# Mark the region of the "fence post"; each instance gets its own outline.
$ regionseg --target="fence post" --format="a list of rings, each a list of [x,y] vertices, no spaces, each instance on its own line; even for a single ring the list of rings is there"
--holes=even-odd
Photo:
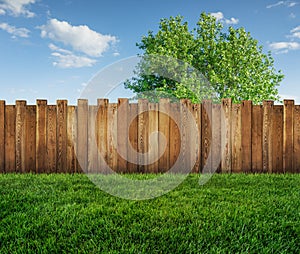
[[[293,132],[294,128],[293,124],[294,120],[294,100],[284,100],[284,123],[283,144],[283,166],[284,172],[292,172],[293,170],[293,139],[294,137]]]

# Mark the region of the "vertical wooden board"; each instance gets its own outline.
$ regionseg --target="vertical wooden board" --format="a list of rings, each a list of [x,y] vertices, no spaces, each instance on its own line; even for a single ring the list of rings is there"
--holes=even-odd
[[[26,158],[25,151],[26,145],[25,140],[26,130],[26,126],[25,122],[26,118],[26,101],[16,101],[16,127],[15,125],[16,131],[16,172],[23,173],[25,173],[25,162]]]
[[[270,174],[272,171],[272,114],[274,101],[264,101],[263,104],[263,172],[265,173],[269,172]]]
[[[296,173],[300,173],[300,105],[295,105],[294,112],[294,138],[293,136],[294,141],[293,160],[294,158],[293,168],[293,172]]]
[[[138,104],[132,102],[129,106],[130,115],[129,116],[129,131],[128,152],[128,157],[130,162],[128,164],[128,172],[131,173],[137,173],[138,171],[138,120]]]
[[[118,104],[116,103],[110,103],[108,106],[108,129],[107,133],[108,137],[107,136],[108,142],[107,140],[108,150],[108,164],[109,168],[115,172],[119,171],[118,170],[118,156],[116,148],[117,144],[117,120],[118,114],[117,110]]]
[[[241,151],[242,147],[242,143],[241,122],[241,104],[233,104],[232,107],[232,120],[231,127],[232,147],[232,172],[234,173],[238,173],[243,171],[242,166],[242,155]]]
[[[117,146],[118,154],[118,172],[125,173],[126,173],[127,169],[127,160],[128,162],[127,148],[128,134],[129,132],[128,127],[129,129],[128,120],[129,107],[128,104],[128,99],[120,98],[118,100],[118,109],[117,130],[117,138],[118,148]]]
[[[16,134],[15,130],[16,130],[15,126],[16,120],[16,113],[15,106],[13,105],[7,105],[5,108],[5,172],[8,173],[14,173],[16,168],[16,157],[15,150],[16,146],[15,139]]]
[[[159,131],[165,138],[166,144],[164,147],[162,142],[160,140],[159,138],[159,154],[163,154],[162,155],[159,160],[159,172],[167,172],[170,168],[170,119],[169,115],[170,109],[170,100],[165,98],[159,100]]]
[[[192,173],[199,173],[202,171],[201,146],[202,142],[201,135],[202,112],[202,105],[200,104],[192,104],[191,107],[191,112],[194,118],[194,120],[196,124],[196,130],[194,130],[198,133],[191,133],[191,138],[195,138],[196,144],[196,149],[193,151],[191,151],[191,161],[195,161],[194,165],[190,165],[193,166]],[[175,113],[180,116],[180,111],[179,104],[177,104],[179,113]],[[177,152],[180,152],[180,147],[179,145],[179,151]],[[179,139],[180,137],[180,131],[179,133]],[[178,120],[180,123],[180,118]]]
[[[272,145],[273,149],[272,160],[272,172],[277,173],[282,173],[283,171],[283,155],[282,157],[283,149],[283,106],[281,105],[276,105],[273,107],[272,122],[273,122],[272,127]]]
[[[57,158],[57,153],[56,149],[57,141],[57,106],[55,105],[48,105],[47,108],[47,122],[46,120],[47,126],[47,133],[46,137],[47,141],[47,166],[45,170],[46,173],[56,173],[57,171],[57,164],[56,166]]]
[[[247,173],[251,172],[252,164],[252,148],[251,150],[252,142],[251,136],[252,116],[252,101],[243,101],[241,107],[241,119],[242,145],[242,150],[241,154],[242,162],[242,166],[243,172]]]
[[[252,139],[252,172],[254,173],[258,173],[262,172],[263,168],[262,161],[262,126],[263,124],[262,119],[263,113],[262,106],[260,105],[253,105],[252,110],[252,127],[251,125],[252,133],[251,131]]]
[[[99,159],[98,163],[99,167],[99,172],[104,173],[108,173],[108,153],[107,148],[108,150],[107,141],[108,120],[108,100],[106,99],[98,99],[98,103],[97,124],[97,143],[99,154],[98,153]]]
[[[206,168],[205,172],[211,172],[212,166],[212,159],[210,155],[212,139],[212,127],[211,123],[212,119],[212,102],[205,99],[202,103],[202,140],[201,151],[202,163],[203,169]]]
[[[294,116],[294,100],[284,100],[284,123],[283,144],[283,166],[284,172],[293,172],[293,140],[294,136],[293,132]]]
[[[77,137],[77,122],[76,107],[74,106],[68,106],[67,111],[68,109],[67,116],[67,172],[70,173],[76,173],[77,171],[76,149]]]
[[[180,105],[181,131],[181,151],[179,159],[181,161],[180,166],[180,172],[185,172],[190,169],[191,165],[190,164],[190,138],[191,138],[190,134],[189,117],[189,113],[188,113],[190,106],[190,104],[189,100],[184,99],[180,99]]]
[[[221,105],[219,104],[213,104],[212,109],[212,145],[211,143],[212,149],[211,148],[212,156],[212,170],[218,173],[222,172],[221,171],[221,160],[222,156],[221,145]]]
[[[149,132],[148,134],[149,126],[149,116],[148,105],[148,101],[144,99],[140,99],[138,102],[138,151],[139,153],[138,158],[138,162],[139,172],[142,173],[146,173],[148,168],[147,166],[148,164],[148,158],[147,152],[148,154],[148,150]]]
[[[98,106],[91,106],[90,104],[89,108],[88,127],[88,173],[94,174],[97,173],[98,169],[98,152],[96,139],[97,137],[96,130],[96,126],[97,114]]]
[[[36,129],[36,173],[44,173],[46,169],[47,165],[47,148],[46,144],[47,128],[47,101],[45,100],[37,100],[37,110],[36,115],[37,119],[36,120],[37,124]]]
[[[88,162],[88,101],[84,99],[80,99],[78,100],[77,113],[77,150],[76,155],[77,153],[78,167],[78,172],[87,172]]]
[[[231,165],[232,167],[231,160],[232,153],[231,142],[231,111],[232,103],[231,99],[222,99],[221,112],[221,141],[222,153],[221,172],[224,173],[230,173],[232,170]]]
[[[60,173],[66,173],[67,167],[67,101],[65,100],[58,100],[57,103],[57,172]]]
[[[27,173],[32,172],[36,172],[36,135],[37,127],[36,123],[37,115],[36,117],[37,108],[35,105],[31,105],[26,107],[26,142],[25,140],[26,146],[26,163],[25,167]]]
[[[159,151],[159,147],[158,142],[159,142],[158,138],[159,124],[159,108],[157,103],[150,103],[148,104],[149,110],[149,114],[148,112],[149,120],[149,131],[148,129],[149,137],[149,143],[148,164],[148,172],[153,173],[158,173],[159,164],[158,162],[159,160],[158,155]],[[150,139],[151,136],[151,141]]]
[[[5,101],[1,100],[0,101],[0,173],[4,173],[5,171]]]

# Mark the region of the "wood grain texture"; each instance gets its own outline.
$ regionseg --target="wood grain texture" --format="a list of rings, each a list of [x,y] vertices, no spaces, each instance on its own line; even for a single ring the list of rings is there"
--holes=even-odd
[[[246,173],[250,173],[252,168],[252,138],[251,132],[252,120],[252,101],[242,101],[241,108],[241,122],[242,142],[242,149],[241,153],[242,161],[242,170]]]
[[[294,159],[293,166],[293,173],[300,173],[300,105],[295,105],[294,110],[294,132],[293,143],[294,141],[293,150],[293,161]]]
[[[26,107],[26,142],[25,140],[26,146],[26,163],[25,167],[27,173],[32,173],[36,172],[36,144],[37,146],[36,139],[37,127],[36,123],[37,115],[37,107],[34,105],[30,105]]]
[[[221,134],[221,147],[223,148],[222,155],[221,169],[222,173],[230,173],[232,170],[232,166],[231,159],[232,161],[231,155],[232,157],[231,150],[232,152],[231,141],[231,111],[232,103],[231,99],[222,99],[221,114],[221,129],[222,127]]]
[[[212,149],[211,148],[212,156],[212,170],[215,172],[220,173],[221,171],[221,160],[222,156],[221,145],[221,104],[213,104],[212,107],[212,145],[211,143]]]
[[[76,155],[77,139],[77,110],[75,106],[68,106],[67,111],[67,172],[70,173],[76,173],[77,171],[77,159]]]
[[[5,173],[5,101],[1,100],[0,101],[0,173]]]
[[[272,153],[273,151],[272,158],[272,172],[277,173],[283,173],[283,121],[283,106],[281,105],[276,105],[273,107],[272,122],[273,122],[272,127],[272,146],[273,148]]]
[[[294,100],[284,100],[284,115],[283,146],[283,168],[284,172],[293,172],[293,153],[294,147],[293,149],[294,128],[293,124],[294,120]]]
[[[15,125],[16,131],[16,172],[23,173],[25,173],[25,169],[26,151],[26,144],[25,140],[26,134],[26,101],[22,101],[18,100],[20,101],[16,101],[16,127]]]
[[[150,147],[148,157],[148,172],[153,173],[158,173],[159,165],[159,160],[158,156],[159,152],[159,142],[158,138],[159,124],[159,108],[157,103],[149,103],[148,105],[149,113],[148,111],[149,121],[149,131],[148,129],[149,137],[149,143]],[[150,140],[150,136],[151,138],[151,143]],[[176,153],[174,150],[174,154]],[[154,163],[149,163],[152,162]]]
[[[127,155],[128,137],[129,128],[128,121],[129,108],[128,103],[129,105],[128,99],[123,98],[119,98],[118,101],[118,109],[117,130],[117,139],[118,147],[117,145],[118,153],[118,172],[122,173],[126,173],[127,169],[128,153]]]
[[[97,144],[96,139],[97,141],[97,135],[96,131],[97,131],[96,127],[97,123],[97,116],[98,106],[91,105],[89,106],[88,119],[88,173],[95,174],[98,172],[99,165],[98,164],[98,151]]]
[[[37,100],[37,119],[36,140],[36,173],[44,173],[47,167],[47,101],[45,100]]]
[[[263,171],[262,156],[262,146],[263,142],[262,138],[263,114],[263,110],[261,105],[253,105],[252,112],[252,124],[251,128],[252,144],[252,172],[255,173],[260,173]]]
[[[138,104],[132,102],[129,106],[129,131],[128,152],[128,158],[129,156],[128,169],[129,173],[139,172],[138,171],[138,121]]]
[[[138,162],[139,172],[142,173],[146,173],[148,168],[147,166],[148,164],[148,160],[147,156],[148,150],[149,134],[148,129],[149,131],[149,117],[148,104],[148,100],[144,99],[139,99],[138,104],[138,153],[139,151]]]
[[[56,150],[57,142],[57,106],[55,105],[48,105],[47,108],[47,133],[46,137],[47,149],[47,166],[45,170],[46,173],[53,173],[57,172],[57,148]]]
[[[118,155],[116,147],[117,147],[117,123],[118,111],[117,113],[118,104],[116,103],[110,103],[108,106],[108,129],[107,127],[108,133],[107,132],[108,138],[107,144],[108,158],[108,164],[109,168],[115,172],[118,172]]]
[[[16,147],[16,117],[16,110],[14,105],[7,105],[5,108],[5,160],[5,172],[8,173],[14,173],[16,170],[16,155],[15,151]]]
[[[242,143],[241,122],[241,105],[239,104],[233,104],[232,107],[232,113],[231,111],[232,118],[231,127],[232,147],[232,172],[235,173],[240,173],[242,170]]]
[[[201,133],[202,125],[202,108],[201,104],[191,104],[191,108],[190,109],[196,125],[196,133],[191,133],[191,136],[194,137],[196,144],[196,149],[193,151],[191,151],[191,160],[195,159],[195,163],[192,170],[192,173],[200,173],[202,170],[202,162],[201,151],[202,137]],[[176,114],[180,116],[180,112],[176,113]],[[180,122],[180,117],[178,120],[179,124]],[[180,110],[180,109],[181,108],[177,109]],[[180,137],[180,132],[179,135]]]
[[[88,101],[83,99],[79,99],[78,101],[77,116],[77,149],[78,169],[79,172],[87,172],[88,168]]]
[[[263,104],[263,172],[266,173],[271,173],[272,171],[272,160],[273,162],[272,155],[272,115],[274,102],[272,101],[264,101]]]
[[[202,130],[202,139],[201,152],[202,164],[203,168],[206,168],[205,172],[211,172],[212,170],[212,157],[210,153],[211,153],[212,138],[212,102],[209,100],[204,100],[202,103],[202,121],[201,119],[202,126],[201,124]]]

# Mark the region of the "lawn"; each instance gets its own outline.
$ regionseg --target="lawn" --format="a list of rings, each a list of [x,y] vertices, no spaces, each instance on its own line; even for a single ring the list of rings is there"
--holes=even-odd
[[[216,175],[203,187],[198,184],[199,176],[191,175],[176,189],[161,197],[145,201],[130,201],[111,196],[102,191],[89,181],[86,175],[32,175],[2,174],[0,180],[0,253],[300,253],[300,175],[269,175],[265,174],[257,175],[232,174]]]

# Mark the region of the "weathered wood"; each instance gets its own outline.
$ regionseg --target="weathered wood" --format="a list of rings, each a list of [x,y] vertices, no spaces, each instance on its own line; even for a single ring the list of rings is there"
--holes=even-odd
[[[12,173],[16,172],[16,158],[15,154],[16,142],[15,138],[16,136],[16,127],[15,129],[16,123],[16,113],[15,106],[13,105],[7,105],[5,108],[5,172],[8,173]]]
[[[202,121],[201,119],[202,126],[201,124],[202,130],[202,139],[201,150],[202,166],[206,168],[205,172],[211,172],[212,170],[212,157],[210,153],[211,152],[212,138],[212,102],[209,100],[204,100],[202,103]]]
[[[108,154],[108,164],[109,168],[115,172],[118,172],[118,155],[116,147],[117,147],[117,123],[118,111],[117,113],[118,104],[116,103],[110,103],[108,106],[108,134],[107,132],[108,138],[107,148]]]
[[[195,163],[192,170],[192,173],[200,173],[202,170],[202,166],[201,147],[202,141],[201,136],[201,132],[202,124],[201,126],[202,120],[202,108],[201,104],[192,104],[189,106],[191,106],[190,110],[196,124],[196,130],[195,128],[196,133],[191,133],[191,137],[195,139],[196,145],[196,149],[193,151],[191,151],[191,160],[195,159]],[[178,123],[180,123],[180,108],[178,103],[178,112],[174,113],[179,116],[178,119]],[[178,152],[180,152],[180,145],[179,143],[179,148]],[[180,131],[178,134],[180,138]],[[170,156],[172,156],[172,153],[170,153]],[[170,136],[173,137],[173,135]]]
[[[231,153],[232,150],[231,145],[231,111],[232,103],[231,99],[222,99],[221,114],[221,141],[222,153],[221,172],[224,173],[229,173],[232,171],[231,158],[232,154]]]
[[[26,144],[25,140],[26,134],[26,126],[25,122],[26,118],[26,101],[16,101],[16,127],[15,125],[16,131],[16,172],[23,173],[25,173],[25,167],[26,153],[25,155],[26,149]]]
[[[45,168],[45,172],[48,173],[53,173],[57,172],[57,152],[56,148],[57,144],[57,106],[55,105],[48,105],[47,108],[47,136],[46,134],[47,142],[47,167]]]
[[[140,173],[146,173],[148,168],[148,154],[147,156],[148,152],[149,132],[148,134],[149,126],[149,116],[148,105],[148,101],[144,99],[140,99],[138,102],[138,150],[139,154],[138,159],[139,163],[138,164]]]
[[[284,172],[293,172],[293,150],[294,126],[293,127],[294,119],[294,100],[284,100],[284,120],[283,141],[283,168]]]
[[[5,101],[1,100],[0,101],[0,173],[5,173]]]
[[[97,116],[98,106],[90,105],[89,107],[89,111],[88,116],[89,114],[88,121],[88,173],[94,174],[97,173],[99,167],[98,162],[98,154],[97,141],[96,143],[97,137],[96,129],[97,121]]]
[[[165,147],[162,146],[162,143],[159,139],[159,154],[163,154],[162,155],[159,160],[159,172],[167,172],[170,168],[170,115],[170,100],[167,98],[161,98],[159,102],[159,124],[158,129],[159,127],[159,132],[164,136],[166,143],[165,142]]]
[[[242,149],[241,153],[242,161],[242,168],[243,172],[247,173],[251,172],[252,166],[252,148],[251,150],[252,144],[252,137],[251,133],[252,119],[252,101],[243,101],[241,105],[241,125],[242,139],[241,143]]]
[[[272,172],[277,173],[283,173],[283,121],[283,106],[281,105],[275,105],[274,107],[273,105],[272,124],[272,148],[273,146],[272,155],[273,160],[272,163]]]
[[[219,173],[221,172],[221,160],[222,156],[221,145],[221,104],[213,104],[212,107],[212,134],[211,153],[212,151],[212,171]]]
[[[37,134],[36,136],[37,130],[37,126],[36,122],[37,116],[37,108],[35,105],[31,105],[26,107],[26,142],[25,140],[26,146],[26,163],[25,167],[27,173],[31,172],[32,173],[36,172],[36,144],[37,146],[36,140]]]
[[[233,104],[232,107],[232,113],[231,111],[232,119],[231,127],[232,147],[232,172],[234,173],[238,173],[242,171],[242,153],[241,151],[242,147],[242,143],[241,122],[241,105],[239,104]]]
[[[76,151],[78,162],[78,171],[81,172],[87,172],[88,168],[88,101],[84,99],[79,99],[78,101],[77,116],[77,153]]]
[[[139,172],[138,171],[138,121],[138,104],[132,102],[129,106],[129,131],[128,152],[128,157],[130,162],[128,162],[128,169],[129,173]]]
[[[108,165],[108,148],[107,144],[108,122],[108,103],[109,103],[108,99],[98,99],[98,104],[97,123],[98,125],[97,130],[98,128],[97,135],[97,142],[99,154],[99,165],[100,173],[108,173],[109,168]]]
[[[67,162],[67,172],[70,173],[76,173],[77,171],[76,146],[77,148],[77,116],[76,107],[74,106],[68,106],[67,111]]]
[[[127,155],[128,137],[129,130],[128,121],[128,114],[129,112],[128,99],[123,98],[119,98],[118,101],[118,108],[117,129],[117,139],[118,147],[117,145],[118,157],[118,172],[122,173],[126,173],[127,169],[128,153]]]
[[[274,101],[264,101],[263,104],[263,172],[265,173],[269,172],[270,174],[272,171],[272,114]]]
[[[159,142],[158,138],[159,124],[159,111],[158,104],[156,103],[149,103],[148,105],[149,113],[148,111],[149,121],[149,128],[148,132],[149,136],[149,142],[150,148],[149,146],[148,163],[148,172],[154,173],[158,173],[159,165],[158,161],[159,161],[158,155],[159,151]],[[174,156],[176,154],[175,150],[174,152]]]
[[[293,172],[296,173],[300,173],[300,105],[295,105],[294,110],[294,135],[293,139],[294,143],[293,156],[294,161],[293,166]]]
[[[65,100],[58,100],[57,103],[57,172],[60,173],[65,173],[67,169],[67,101]]]
[[[262,106],[260,105],[254,105],[252,108],[252,124],[251,128],[252,144],[252,172],[255,173],[259,173],[263,171],[262,158],[262,143],[263,143],[262,139],[263,113]]]
[[[45,100],[37,100],[37,111],[36,115],[37,119],[36,140],[36,173],[43,173],[46,171],[47,165],[47,101]]]
[[[181,151],[179,159],[181,163],[180,164],[180,172],[186,172],[191,169],[190,160],[191,155],[190,150],[191,135],[190,130],[190,121],[191,121],[189,112],[190,106],[190,101],[185,99],[181,99],[180,101],[180,105],[181,131]]]

